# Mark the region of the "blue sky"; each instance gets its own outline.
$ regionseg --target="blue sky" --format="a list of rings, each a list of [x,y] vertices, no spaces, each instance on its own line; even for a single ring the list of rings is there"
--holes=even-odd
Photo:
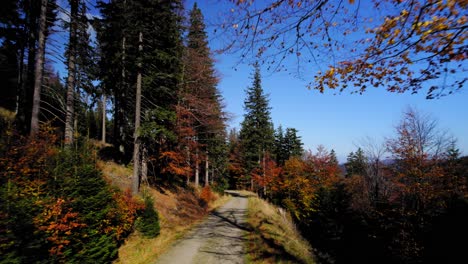
[[[287,72],[273,73],[266,71],[264,66],[262,72],[262,79],[263,89],[269,94],[272,118],[275,126],[292,127],[298,129],[306,149],[314,149],[321,144],[327,148],[335,150],[341,162],[345,161],[349,152],[356,150],[363,138],[369,137],[381,142],[386,138],[395,136],[394,128],[398,123],[405,109],[412,107],[424,113],[428,113],[438,120],[441,129],[446,130],[458,140],[458,146],[464,155],[468,155],[468,91],[462,90],[455,94],[432,100],[425,99],[426,94],[423,90],[418,94],[400,94],[387,92],[383,89],[370,89],[362,95],[345,92],[334,96],[334,91],[327,91],[323,94],[306,88],[307,84],[313,79],[313,71],[309,80],[297,78]],[[220,74],[221,80],[218,86],[225,98],[226,110],[234,115],[229,126],[239,128],[239,124],[243,118],[243,103],[245,96],[245,90],[251,83],[252,66],[244,64],[238,65],[238,54],[215,55],[216,63],[216,68]],[[212,17],[227,10],[231,7],[217,4],[217,0],[197,1],[208,25],[211,24]],[[187,9],[191,8],[194,1],[187,2]],[[217,47],[218,43],[211,43],[212,47]],[[207,31],[211,33],[213,29],[208,27]],[[294,69],[296,65],[292,64],[290,69]]]
[[[262,81],[264,90],[269,95],[272,119],[275,126],[292,127],[298,129],[305,148],[314,150],[320,144],[329,149],[335,150],[341,163],[345,160],[350,151],[355,151],[364,137],[369,137],[381,142],[386,138],[394,136],[394,127],[399,121],[404,110],[410,106],[415,108],[424,113],[428,113],[438,120],[441,129],[446,130],[458,140],[458,146],[464,155],[468,155],[468,93],[466,89],[452,95],[433,100],[426,100],[424,91],[418,94],[399,94],[387,92],[383,89],[371,89],[361,95],[344,92],[335,96],[333,91],[327,91],[323,94],[306,88],[307,84],[312,80],[314,71],[306,66],[305,70],[310,70],[310,79],[299,79],[286,72],[272,73],[262,69]],[[229,122],[229,126],[238,128],[244,114],[243,103],[245,96],[245,90],[251,83],[252,67],[246,64],[239,64],[239,54],[222,54],[215,56],[216,61],[215,65],[220,77],[220,82],[218,86],[224,97],[227,112],[231,113],[233,117]],[[218,0],[197,1],[208,25],[221,14],[228,11],[231,7]],[[193,0],[186,0],[186,7],[188,11],[193,5]],[[219,48],[220,44],[216,41],[209,43],[214,48]],[[208,27],[207,31],[211,35],[213,28]],[[59,0],[62,6],[66,6],[65,1]],[[292,62],[289,66],[294,69],[296,65]],[[96,16],[96,10],[89,11]]]

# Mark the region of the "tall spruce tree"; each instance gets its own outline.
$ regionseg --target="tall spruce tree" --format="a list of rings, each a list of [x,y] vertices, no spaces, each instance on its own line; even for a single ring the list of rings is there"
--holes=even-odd
[[[129,70],[134,58],[129,52],[127,41],[131,21],[129,9],[131,9],[127,0],[115,0],[108,2],[98,1],[97,5],[103,18],[94,21],[94,25],[96,29],[99,51],[99,67],[100,71],[97,74],[101,82],[102,89],[105,94],[109,95],[113,105],[112,124],[113,122],[112,140],[115,146],[128,158],[130,153],[127,151],[132,143],[131,137],[132,133],[131,126],[131,121],[133,118],[134,107],[132,107],[132,100],[128,100],[133,94],[130,84]]]
[[[276,159],[276,163],[280,165],[284,165],[285,161],[286,161],[291,157],[300,157],[303,152],[301,137],[297,135],[298,131],[294,128],[287,128],[285,132],[284,131],[281,125],[280,125],[275,132],[275,146],[274,151]]]
[[[190,122],[180,122],[183,123],[190,123],[198,141],[193,150],[191,155],[200,160],[201,155],[196,155],[203,153],[205,164],[205,185],[209,184],[209,173],[211,173],[211,178],[213,181],[214,172],[222,172],[225,165],[226,148],[225,137],[225,114],[223,110],[221,94],[217,88],[218,80],[215,73],[214,64],[208,44],[203,15],[195,2],[190,13],[190,23],[187,38],[187,46],[184,58],[184,86],[181,96],[181,110],[184,109],[191,113],[185,117],[193,120]],[[187,146],[190,143],[182,139],[182,144]],[[197,159],[194,166],[198,166],[198,160]],[[195,185],[199,185],[196,179]]]
[[[303,153],[303,144],[299,135],[298,137],[298,130],[294,128],[287,128],[286,131],[284,138],[285,143],[286,147],[285,148],[287,152],[287,160],[291,157],[300,157]]]
[[[67,55],[67,61],[68,75],[66,83],[67,88],[66,105],[65,135],[65,144],[69,145],[73,143],[74,135],[74,109],[75,104],[76,64],[76,57],[77,43],[78,35],[77,37],[78,16],[79,0],[70,0],[69,2],[71,7],[70,12],[69,40]]]
[[[350,177],[354,175],[365,176],[366,176],[366,171],[367,165],[366,158],[362,149],[358,147],[358,149],[355,153],[353,152],[350,153],[347,158],[347,162],[345,163],[346,173],[346,177]]]
[[[56,20],[56,8],[55,0],[41,1],[26,0],[14,1],[9,0],[2,2],[2,11],[0,11],[0,75],[3,81],[1,94],[0,105],[4,106],[9,109],[15,110],[16,114],[16,126],[19,132],[26,134],[30,133],[33,108],[33,97],[36,81],[44,78],[35,78],[36,73],[41,74],[43,73],[46,56],[38,56],[39,49],[45,52],[46,48],[45,44],[48,37],[51,33],[50,29],[54,24]],[[35,115],[39,113],[39,107],[40,97],[36,97],[34,126],[36,126],[36,120],[39,122]],[[40,33],[41,31],[44,45],[39,45]],[[45,3],[45,15],[40,13]],[[42,67],[41,71],[36,71],[36,67]],[[45,57],[41,62],[35,59],[40,59],[40,57]],[[40,31],[41,22],[45,23]],[[43,86],[43,79],[39,83]]]
[[[247,173],[251,173],[253,169],[261,167],[263,158],[267,152],[271,152],[273,150],[274,142],[274,130],[270,115],[270,110],[269,101],[263,90],[261,83],[260,67],[259,67],[258,63],[254,65],[254,73],[252,86],[247,89],[247,97],[244,102],[244,108],[246,112],[244,116],[244,120],[241,124],[240,136],[240,141],[244,163],[246,167]]]
[[[38,47],[36,53],[34,71],[34,80],[33,99],[31,119],[31,129],[30,134],[32,137],[36,135],[39,129],[39,116],[40,104],[41,90],[43,82],[43,70],[45,59],[46,29],[47,31],[47,12],[48,0],[41,0],[41,9],[39,18],[38,35]]]

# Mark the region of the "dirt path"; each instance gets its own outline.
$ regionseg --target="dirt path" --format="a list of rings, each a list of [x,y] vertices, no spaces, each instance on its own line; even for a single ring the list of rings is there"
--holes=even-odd
[[[237,192],[232,192],[233,196],[230,201],[210,214],[206,220],[205,220],[192,231],[179,241],[165,254],[160,257],[156,262],[158,264],[169,264],[173,263],[177,264],[194,263],[204,264],[219,263],[244,263],[245,255],[244,244],[245,240],[244,237],[246,229],[245,224],[245,217],[247,209],[247,198],[239,195]]]

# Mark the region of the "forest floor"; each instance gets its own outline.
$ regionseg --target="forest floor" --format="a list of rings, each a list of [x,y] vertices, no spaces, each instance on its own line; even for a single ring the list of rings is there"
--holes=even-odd
[[[226,195],[222,196],[214,194],[214,201],[210,202],[207,208],[200,206],[198,197],[201,190],[194,191],[190,191],[183,188],[154,188],[145,184],[142,188],[142,192],[153,197],[155,208],[158,212],[161,231],[157,237],[153,238],[145,238],[138,231],[131,234],[123,245],[119,249],[119,257],[113,264],[141,264],[152,263],[160,256],[169,250],[176,241],[187,234],[196,226],[205,219],[210,212],[229,201],[230,197]],[[124,191],[131,187],[131,182],[132,168],[123,166],[109,161],[98,161],[98,167],[102,171],[105,178],[109,183]]]
[[[237,192],[232,192],[233,196],[227,203],[209,214],[209,216],[182,239],[177,242],[171,249],[160,257],[156,262],[157,264],[174,263],[201,263],[205,264],[216,263],[244,263],[246,254],[244,246],[247,240],[246,235],[249,229],[246,223],[246,217],[248,202],[247,197]]]

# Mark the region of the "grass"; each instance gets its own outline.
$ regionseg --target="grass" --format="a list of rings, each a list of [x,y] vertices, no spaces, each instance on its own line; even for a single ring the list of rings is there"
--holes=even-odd
[[[196,206],[197,202],[194,194],[181,189],[176,192],[171,192],[167,190],[163,193],[157,191],[153,189],[146,189],[153,197],[155,202],[155,206],[159,213],[161,229],[161,233],[155,238],[149,239],[144,237],[137,232],[133,233],[126,242],[119,250],[119,258],[115,263],[135,264],[142,263],[152,263],[160,256],[169,249],[176,240],[181,238],[206,216],[208,212],[224,204],[229,200],[229,196],[222,196],[210,203],[207,211]]]
[[[276,207],[257,197],[249,197],[248,222],[253,230],[249,235],[247,262],[255,264],[262,263],[301,263],[310,264],[315,263],[310,244],[304,239],[301,236],[297,230],[289,214],[284,210]]]
[[[182,237],[198,223],[212,210],[226,203],[231,198],[226,195],[220,196],[214,193],[214,198],[208,205],[208,207],[203,207],[199,202],[199,197],[201,190],[190,191],[182,188],[171,189],[171,190],[161,188],[157,190],[148,186],[144,186],[142,192],[145,192],[153,198],[155,208],[158,212],[161,230],[159,235],[155,238],[146,238],[138,232],[133,232],[119,250],[119,258],[113,263],[120,264],[133,264],[154,263],[158,257],[169,249],[176,240]],[[102,171],[104,176],[110,184],[116,186],[122,190],[127,190],[131,186],[132,168],[125,167],[110,161],[98,161],[98,168]]]

